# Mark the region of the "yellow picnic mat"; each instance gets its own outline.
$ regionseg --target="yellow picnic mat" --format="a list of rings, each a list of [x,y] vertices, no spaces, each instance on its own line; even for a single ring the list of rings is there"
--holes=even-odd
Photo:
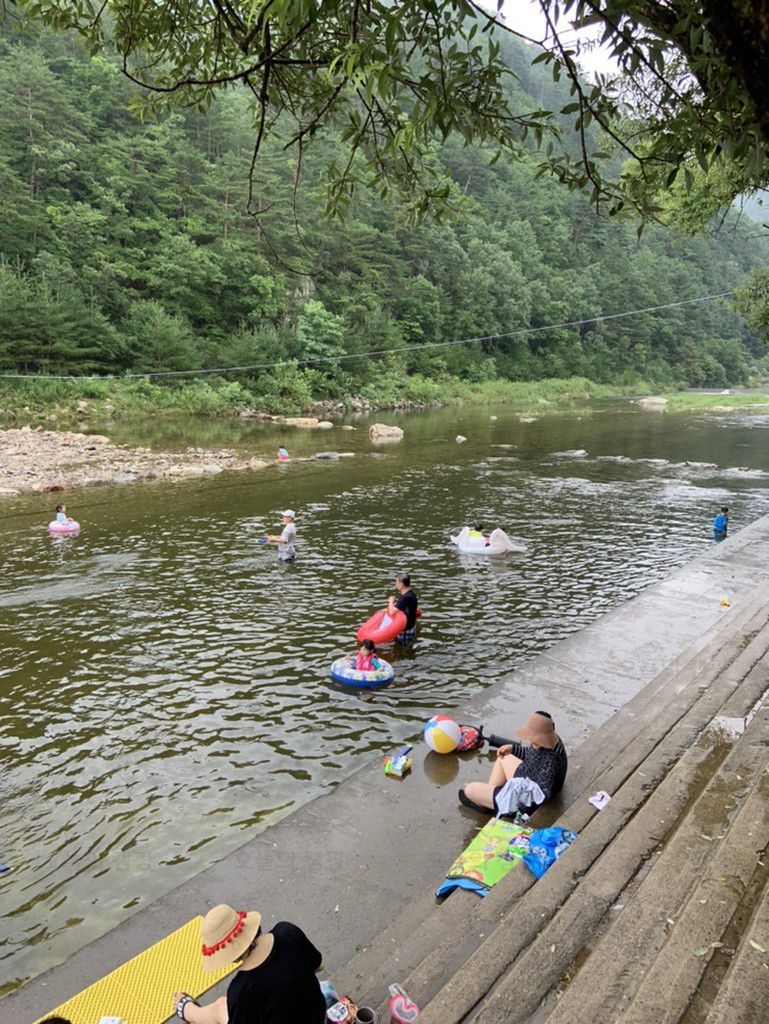
[[[201,966],[201,944],[200,925],[202,918],[198,916],[44,1016],[59,1015],[75,1024],[97,1024],[103,1016],[116,1017],[129,1024],[161,1024],[172,1015],[172,998],[176,991],[186,992],[196,998],[236,968],[234,963],[216,972],[204,973]]]

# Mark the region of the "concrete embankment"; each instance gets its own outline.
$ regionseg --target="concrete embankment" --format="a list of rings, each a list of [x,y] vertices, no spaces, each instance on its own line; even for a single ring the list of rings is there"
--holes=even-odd
[[[570,775],[562,798],[537,816],[536,824],[557,820],[579,831],[580,839],[537,885],[524,869],[516,869],[483,900],[459,892],[437,908],[432,893],[454,858],[482,824],[475,814],[457,806],[456,787],[488,770],[486,755],[439,758],[417,745],[414,774],[400,783],[385,779],[380,762],[364,768],[323,798],[313,801],[2,1002],[2,1019],[9,1024],[26,1024],[216,902],[261,909],[269,924],[284,917],[300,923],[324,951],[328,971],[344,991],[381,1006],[388,982],[401,981],[424,1008],[424,1023],[526,1021],[546,1012],[548,1020],[637,1020],[647,1006],[656,1007],[645,1019],[678,1021],[694,995],[711,1000],[705,1010],[716,1013],[744,976],[753,980],[750,939],[763,949],[766,897],[759,865],[765,845],[767,711],[759,706],[769,685],[769,573],[769,518],[764,518],[511,674],[505,686],[469,705],[461,719],[509,731],[534,708],[550,709],[570,752]],[[614,795],[609,808],[596,813],[585,797],[596,788]],[[678,1016],[668,1011],[667,991],[676,993]],[[676,956],[656,958],[669,941]],[[698,946],[683,951],[691,935]]]

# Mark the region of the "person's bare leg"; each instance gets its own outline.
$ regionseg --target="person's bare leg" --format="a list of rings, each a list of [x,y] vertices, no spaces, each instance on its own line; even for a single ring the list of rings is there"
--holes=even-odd
[[[513,777],[521,761],[512,755],[508,755],[504,758],[497,758],[494,763],[487,783],[472,782],[465,785],[464,790],[468,798],[480,806],[494,810],[494,790],[498,787],[504,785],[507,780]]]
[[[487,783],[475,782],[471,782],[465,785],[464,790],[465,794],[471,801],[479,806],[492,810],[494,809],[493,796],[494,787]]]

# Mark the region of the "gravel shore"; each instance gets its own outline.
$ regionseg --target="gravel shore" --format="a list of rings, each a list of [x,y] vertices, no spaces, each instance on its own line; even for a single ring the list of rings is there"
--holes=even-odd
[[[49,492],[62,491],[74,487],[113,483],[124,483],[161,478],[190,478],[214,475],[226,470],[261,469],[269,463],[257,458],[243,458],[233,449],[209,450],[190,448],[183,452],[165,452],[114,444],[104,435],[34,429],[27,427],[0,431],[0,496],[12,496],[27,492]]]

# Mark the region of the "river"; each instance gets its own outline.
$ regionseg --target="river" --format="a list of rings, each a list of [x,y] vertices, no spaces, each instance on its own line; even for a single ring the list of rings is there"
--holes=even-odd
[[[355,458],[332,462],[303,462],[204,480],[71,491],[66,496],[70,512],[84,524],[80,537],[51,539],[47,533],[51,495],[6,501],[0,551],[4,571],[0,588],[0,859],[13,869],[0,877],[0,994],[39,973],[352,772],[360,764],[415,733],[432,713],[459,707],[481,688],[499,686],[509,670],[665,575],[711,543],[709,524],[721,503],[730,504],[733,529],[769,511],[769,416],[657,414],[612,401],[524,423],[504,407],[455,409],[376,418],[403,426],[407,436],[396,446],[373,448],[362,420],[355,431],[286,431],[254,422],[162,423],[111,430],[113,439],[161,446],[226,445],[272,456],[282,440],[298,456],[325,449],[354,451]],[[415,648],[395,653],[396,683],[377,693],[349,692],[328,684],[330,660],[354,648],[354,630],[388,595],[398,570],[410,571],[425,614]],[[500,525],[527,545],[525,553],[498,560],[461,557],[448,540],[451,532],[479,517],[488,528]],[[278,512],[289,505],[297,511],[299,558],[288,568],[255,539],[279,526]],[[716,469],[682,465],[686,461],[718,464]],[[585,448],[586,457],[557,454]]]

